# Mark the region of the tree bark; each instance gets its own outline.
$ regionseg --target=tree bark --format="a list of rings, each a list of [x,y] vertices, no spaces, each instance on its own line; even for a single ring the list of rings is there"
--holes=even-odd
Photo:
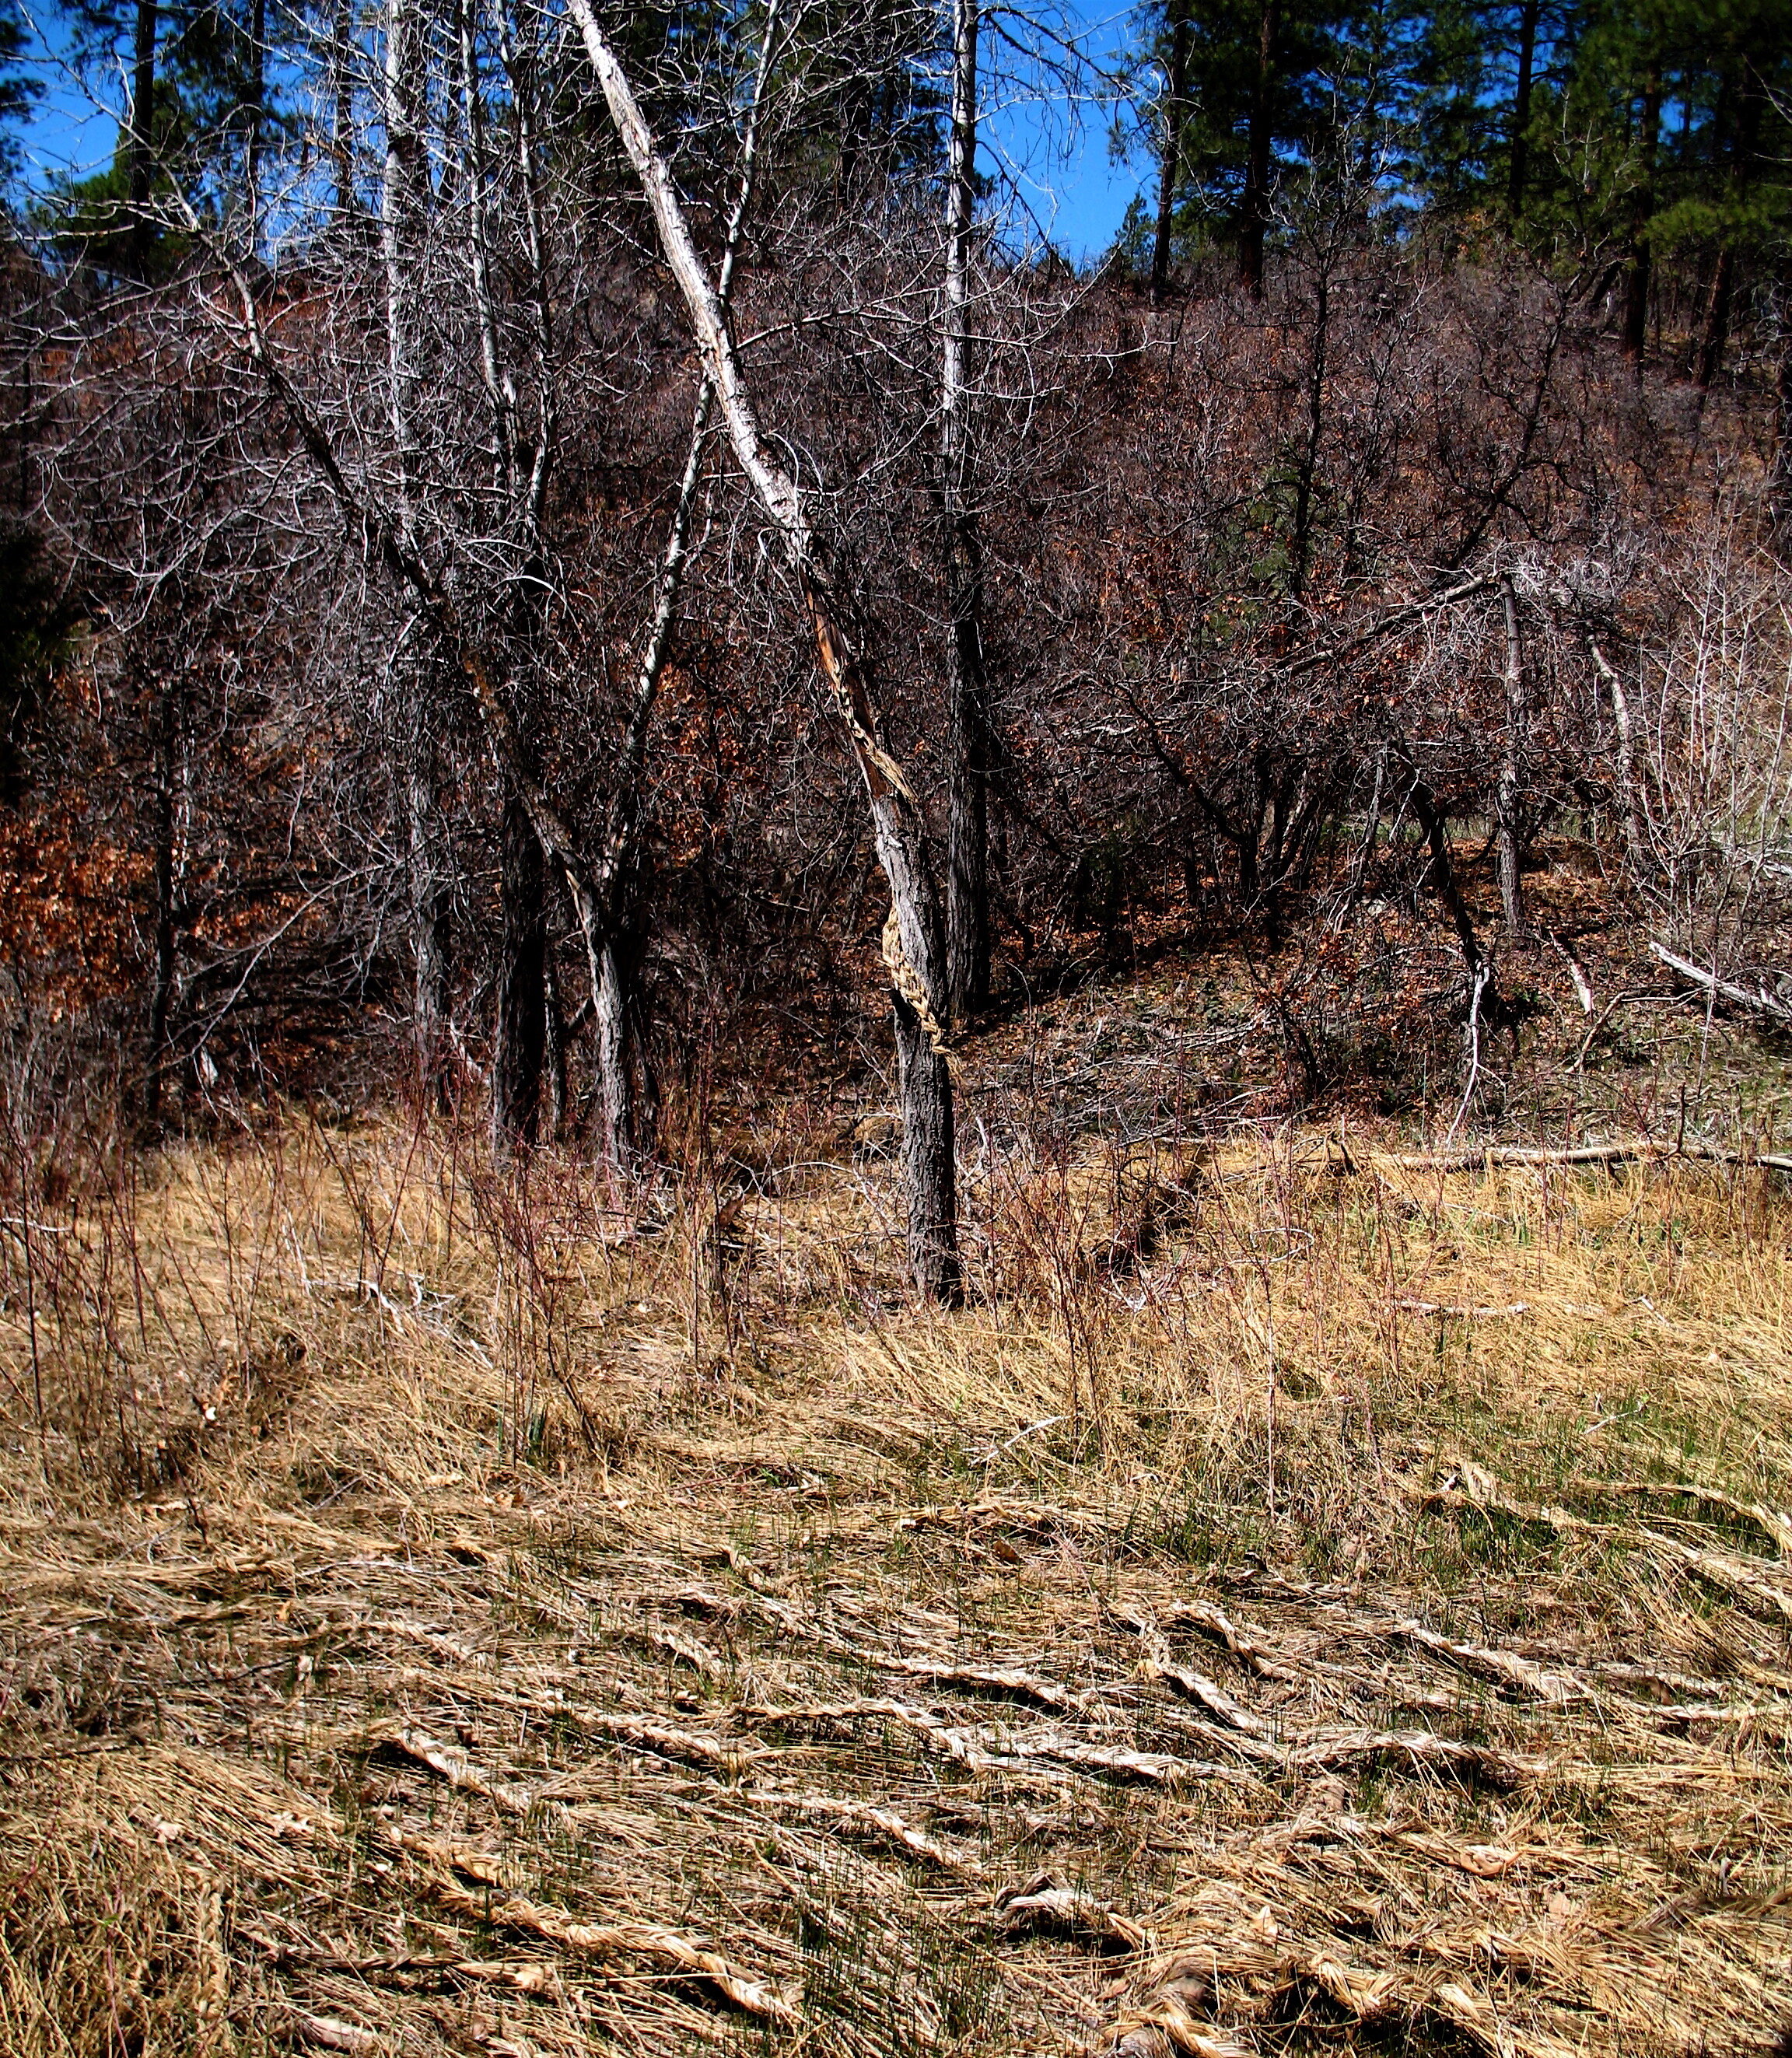
[[[1654,211],[1654,193],[1659,124],[1661,77],[1659,62],[1651,62],[1644,79],[1638,141],[1638,182],[1633,199],[1631,248],[1626,269],[1622,348],[1640,369],[1645,350],[1652,269],[1648,224]]]
[[[157,42],[159,17],[157,0],[137,0],[133,27],[133,67],[127,164],[132,260],[139,278],[147,278],[154,236],[147,215],[153,190]]]
[[[247,85],[247,124],[244,139],[244,188],[252,250],[256,247],[259,236],[260,163],[265,121],[265,0],[251,0],[249,72]]]
[[[1734,266],[1733,251],[1726,243],[1718,252],[1707,303],[1702,338],[1695,371],[1695,383],[1701,391],[1709,390],[1718,375],[1728,339],[1732,301]]]
[[[413,416],[418,289],[416,265],[428,174],[422,126],[424,48],[412,0],[387,0],[383,112],[387,140],[380,220],[387,349],[388,411],[395,459],[397,542],[401,552],[417,559],[414,500],[417,485]],[[415,973],[413,1035],[423,1096],[444,1110],[447,1103],[451,967],[451,897],[439,816],[435,736],[426,698],[425,669],[415,658],[400,658],[408,673],[411,695],[405,781],[414,931]]]
[[[1190,30],[1190,0],[1169,0],[1170,48],[1160,156],[1157,211],[1150,284],[1150,304],[1162,305],[1167,287],[1176,191],[1179,179],[1186,103],[1188,52]]]
[[[420,704],[414,709],[403,784],[407,836],[413,936],[412,1033],[421,1091],[426,1100],[445,1112],[447,1106],[452,971],[451,884],[443,849],[433,741]]]
[[[153,1138],[161,1130],[169,1050],[169,1030],[177,976],[177,929],[174,901],[177,860],[177,844],[179,716],[175,691],[165,685],[161,694],[155,745],[153,894],[151,979],[146,1015],[145,1055],[141,1102],[141,1126],[145,1137]]]
[[[353,85],[350,50],[353,38],[353,0],[336,0],[332,17],[329,69],[332,108],[331,154],[335,180],[335,213],[339,222],[347,223],[358,211],[354,182]]]
[[[1528,714],[1524,690],[1522,643],[1515,594],[1508,581],[1502,589],[1505,643],[1504,685],[1506,717],[1496,798],[1496,840],[1497,868],[1504,925],[1508,936],[1518,940],[1524,932],[1522,882],[1523,843],[1520,819],[1521,770]]]
[[[501,928],[495,1038],[492,1066],[491,1122],[494,1152],[502,1159],[515,1143],[533,1143],[538,1137],[546,1031],[546,896],[542,851],[526,805],[513,789],[507,796],[503,812],[500,881]]]
[[[1633,878],[1641,879],[1644,869],[1639,808],[1635,770],[1635,741],[1631,711],[1622,680],[1595,642],[1588,646],[1597,671],[1607,685],[1611,698],[1617,739],[1617,767],[1619,810],[1627,858]]]
[[[617,937],[610,934],[601,944],[594,999],[595,1063],[599,1153],[602,1162],[616,1171],[627,1173],[639,1162],[642,1141],[633,1062],[633,1015],[627,967]]]
[[[411,0],[387,0],[384,114],[386,150],[382,200],[382,241],[387,338],[388,404],[397,470],[395,498],[399,532],[405,546],[414,548],[415,458],[412,419],[415,344],[418,241],[429,175],[422,128],[423,44]]]
[[[1325,388],[1329,370],[1331,313],[1330,299],[1331,262],[1329,254],[1321,254],[1315,276],[1315,295],[1307,384],[1307,435],[1297,467],[1292,547],[1292,594],[1297,601],[1304,590],[1311,563],[1313,502],[1324,436]]]
[[[1269,215],[1269,184],[1273,140],[1273,99],[1277,40],[1279,32],[1279,0],[1260,0],[1258,61],[1251,97],[1248,134],[1246,177],[1241,209],[1239,279],[1254,298],[1261,299],[1264,288],[1265,244]]]
[[[1519,39],[1516,78],[1509,147],[1508,202],[1509,213],[1515,222],[1523,213],[1528,166],[1528,133],[1531,119],[1536,44],[1540,12],[1540,0],[1521,0],[1519,14]]]
[[[971,487],[968,411],[969,278],[973,234],[977,120],[978,0],[954,0],[954,81],[948,186],[948,245],[943,331],[940,463],[949,622],[948,648],[949,735],[948,853],[946,905],[947,972],[952,1019],[959,1023],[987,999],[990,963],[987,890],[987,685],[983,636],[983,554]]]
[[[904,773],[881,743],[868,669],[847,635],[827,556],[811,528],[801,492],[762,435],[721,304],[692,240],[681,202],[629,82],[587,0],[571,0],[589,58],[654,217],[662,252],[682,295],[738,463],[781,538],[808,608],[822,673],[832,688],[868,793],[876,849],[892,894],[890,957],[900,1040],[904,1033],[900,1011],[906,1004],[927,1037],[927,1054],[899,1067],[904,1123],[904,1166],[912,1269],[922,1292],[936,1299],[955,1298],[959,1289],[952,1083],[940,1027],[948,1004],[938,896],[925,858],[920,810]]]
[[[562,992],[552,947],[549,944],[543,952],[543,982],[544,1060],[546,1141],[558,1144],[564,1140],[566,1130],[568,1086],[566,1043],[567,1031]]]
[[[1782,348],[1776,379],[1775,433],[1774,459],[1769,485],[1768,507],[1770,532],[1781,538],[1792,525],[1792,341]],[[1792,280],[1782,280],[1782,300],[1792,300]]]
[[[491,289],[486,201],[489,177],[483,93],[480,90],[473,0],[456,0],[455,9],[464,148],[463,171],[466,193],[467,258],[479,340],[481,373],[494,419],[494,475],[507,503],[515,496],[515,391],[501,364],[495,306]]]

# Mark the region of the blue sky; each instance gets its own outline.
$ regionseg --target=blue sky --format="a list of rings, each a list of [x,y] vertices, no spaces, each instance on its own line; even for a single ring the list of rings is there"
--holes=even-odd
[[[1107,249],[1146,174],[1140,163],[1113,163],[1110,148],[1111,111],[1090,96],[1073,99],[1056,85],[1035,87],[1003,77],[1001,45],[991,40],[985,72],[987,105],[983,123],[983,169],[997,169],[1011,183],[1022,213],[1047,236],[1061,254],[1080,265],[1099,258]],[[46,10],[40,18],[50,35],[36,44],[34,68],[44,89],[23,138],[26,185],[39,188],[60,173],[84,173],[103,167],[111,161],[117,133],[115,114],[99,112],[56,59],[52,16]],[[1129,10],[1067,0],[1064,20],[1095,66],[1111,65],[1122,46]],[[121,78],[111,82],[105,97],[121,105],[125,94]]]

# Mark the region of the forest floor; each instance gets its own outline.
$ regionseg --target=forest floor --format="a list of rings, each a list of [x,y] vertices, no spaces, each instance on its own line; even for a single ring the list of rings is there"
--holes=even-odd
[[[1792,1202],[1776,1174],[1661,1152],[1620,1167],[1413,1167],[1392,1123],[1022,1129],[988,1103],[967,1123],[968,1304],[928,1313],[900,1291],[880,1134],[782,1127],[689,1182],[610,1207],[582,1168],[550,1152],[507,1174],[428,1127],[282,1118],[46,1191],[7,1242],[0,1551],[0,2047],[14,2054],[832,2052],[1489,2052],[1519,2058],[1775,2052],[1792,2007]],[[1166,973],[1149,991],[1089,991],[1011,1024],[965,1059],[986,1076],[1070,1078],[1075,1053],[1112,1078],[1192,1011]],[[1722,1072],[1708,1037],[1659,1078]]]

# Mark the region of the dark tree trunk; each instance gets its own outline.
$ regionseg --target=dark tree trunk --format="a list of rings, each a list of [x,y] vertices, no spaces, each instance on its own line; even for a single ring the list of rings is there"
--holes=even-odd
[[[1695,370],[1695,383],[1701,390],[1708,390],[1719,375],[1729,336],[1734,302],[1736,266],[1734,248],[1727,234],[1718,252]],[[1740,210],[1750,181],[1763,107],[1763,95],[1753,77],[1739,97],[1731,144],[1729,184],[1734,204]]]
[[[533,1142],[538,1135],[546,1032],[546,874],[540,845],[522,798],[512,792],[504,807],[500,882],[501,932],[496,1023],[492,1074],[491,1115],[494,1150],[501,1157],[515,1144]]]
[[[331,149],[335,181],[335,210],[339,220],[347,222],[356,211],[353,165],[353,83],[349,56],[354,18],[352,0],[337,0],[332,22],[330,64],[332,103]]]
[[[983,577],[981,546],[973,518],[967,514],[955,525],[948,560],[952,619],[949,654],[951,742],[946,924],[948,997],[952,1021],[960,1023],[987,1001],[990,981],[990,927],[987,878],[988,749],[986,685],[981,630]]]
[[[567,1099],[566,1031],[562,999],[554,954],[551,947],[544,952],[543,982],[544,988],[545,1082],[546,1100],[546,1132],[548,1141],[557,1144],[564,1139],[566,1128]]]
[[[1734,255],[1727,244],[1718,251],[1707,307],[1703,331],[1695,371],[1695,384],[1702,390],[1709,390],[1719,374],[1728,338],[1733,296]]]
[[[1770,525],[1776,536],[1783,537],[1792,525],[1792,344],[1782,350],[1776,382],[1776,407],[1774,455],[1769,488]],[[1782,280],[1782,296],[1792,300],[1792,280]]]
[[[151,976],[147,1010],[141,1114],[144,1134],[153,1137],[161,1126],[169,1050],[169,1031],[177,974],[177,930],[175,915],[177,804],[180,724],[174,693],[164,689],[156,741],[154,804],[155,832]]]
[[[1531,118],[1536,45],[1541,0],[1523,0],[1520,9],[1517,70],[1509,149],[1508,206],[1515,221],[1523,213],[1528,166],[1528,133]]]
[[[1652,256],[1648,229],[1654,208],[1655,164],[1659,139],[1661,85],[1659,65],[1651,64],[1643,86],[1639,140],[1639,182],[1633,201],[1631,248],[1626,269],[1622,345],[1625,355],[1640,368],[1645,351],[1652,269]]]
[[[1186,103],[1188,49],[1190,28],[1189,0],[1169,0],[1170,49],[1160,162],[1157,212],[1150,286],[1151,304],[1161,305],[1166,289],[1176,192],[1179,179]]]
[[[1330,260],[1322,257],[1315,278],[1315,299],[1307,389],[1307,435],[1297,468],[1292,551],[1293,569],[1291,590],[1298,600],[1305,586],[1311,559],[1313,496],[1323,440],[1325,387],[1329,369]]]
[[[1231,837],[1238,869],[1241,900],[1247,911],[1254,908],[1260,900],[1262,888],[1257,825],[1254,824],[1250,828]]]
[[[250,40],[244,145],[244,188],[252,243],[255,241],[260,213],[260,173],[265,114],[265,0],[252,0],[249,30]]]
[[[139,276],[146,276],[153,240],[153,229],[146,217],[153,189],[154,133],[153,130],[158,9],[155,0],[137,0],[134,22],[133,85],[128,158],[128,194],[131,217],[129,236]]]
[[[426,1099],[445,1110],[449,1101],[449,1033],[451,999],[451,885],[442,840],[432,742],[426,733],[414,736],[404,789],[410,864],[414,968],[412,1033],[421,1089]]]
[[[1444,902],[1457,934],[1464,968],[1478,992],[1488,983],[1489,968],[1483,955],[1451,860],[1445,820],[1430,789],[1413,772],[1409,772],[1408,797],[1428,844],[1430,854],[1429,880]]]
[[[1277,39],[1279,31],[1279,0],[1261,0],[1258,59],[1250,110],[1246,177],[1241,209],[1239,279],[1255,298],[1262,298],[1264,288],[1265,245],[1269,214],[1269,185],[1272,148]]]

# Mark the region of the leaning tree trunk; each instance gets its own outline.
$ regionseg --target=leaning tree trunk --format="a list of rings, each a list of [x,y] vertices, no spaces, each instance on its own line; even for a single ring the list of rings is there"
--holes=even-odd
[[[762,435],[721,305],[693,240],[681,201],[630,85],[588,1],[571,0],[586,51],[654,217],[662,252],[685,300],[698,346],[737,461],[779,534],[809,610],[821,669],[832,689],[867,790],[877,852],[891,888],[892,907],[884,944],[896,999],[898,1042],[908,1041],[912,1061],[900,1063],[908,1249],[916,1282],[931,1298],[951,1299],[959,1290],[952,1080],[940,1024],[948,1007],[939,900],[926,857],[920,808],[904,773],[880,739],[868,670],[848,639],[825,553],[811,530],[800,491]],[[915,1018],[924,1051],[902,1017],[904,1006]]]

